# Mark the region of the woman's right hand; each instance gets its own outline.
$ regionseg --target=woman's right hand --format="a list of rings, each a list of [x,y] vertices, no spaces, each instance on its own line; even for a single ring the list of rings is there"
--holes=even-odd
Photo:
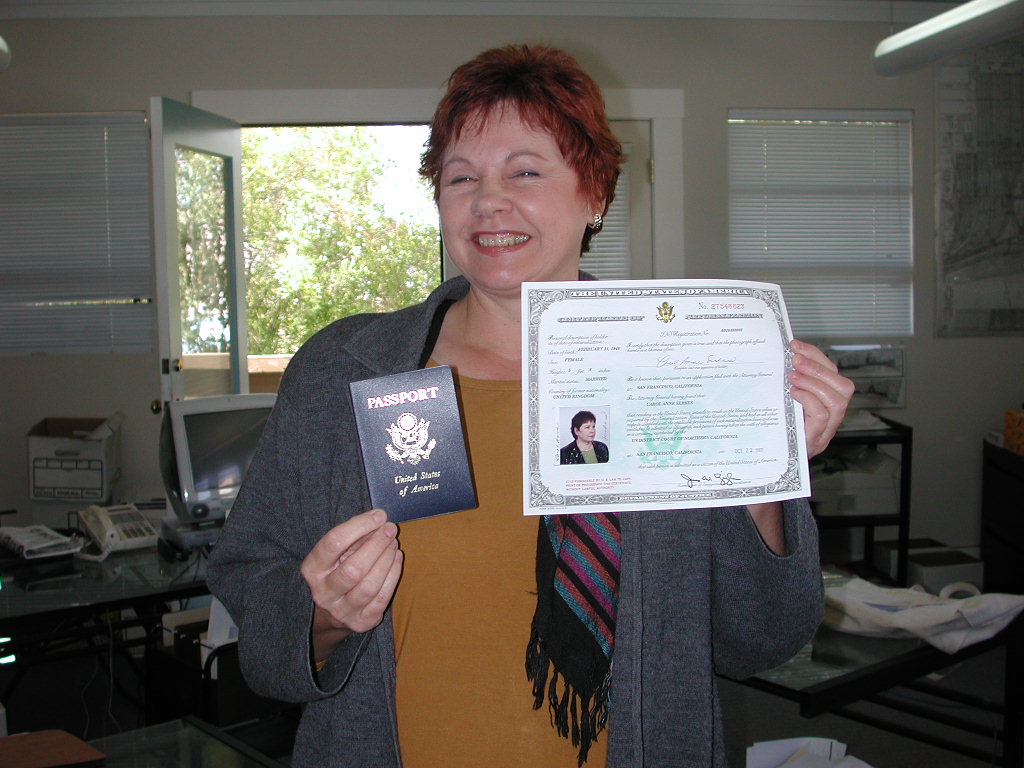
[[[369,631],[380,623],[397,586],[402,570],[403,555],[398,546],[396,525],[388,521],[385,511],[375,509],[354,517],[333,528],[324,535],[301,564],[301,572],[310,589],[315,606],[312,632],[313,654],[316,663],[326,659],[336,644],[349,634]]]

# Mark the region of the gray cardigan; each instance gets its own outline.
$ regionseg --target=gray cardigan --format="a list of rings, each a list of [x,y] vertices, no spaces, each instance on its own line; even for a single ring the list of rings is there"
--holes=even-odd
[[[430,323],[442,299],[464,296],[468,283],[458,277],[443,284],[424,303],[389,314],[355,316],[336,321],[309,340],[288,365],[276,405],[240,495],[211,558],[208,582],[239,625],[239,651],[245,678],[257,693],[305,705],[292,759],[296,768],[400,767],[394,711],[395,659],[390,612],[376,630],[343,640],[318,676],[311,669],[309,633],[313,605],[298,566],[328,528],[370,507],[356,441],[347,382],[417,368]],[[810,637],[819,622],[823,605],[816,528],[805,500],[784,503],[787,556],[778,558],[765,547],[744,507],[627,513],[621,516],[623,556],[609,738],[608,768],[651,766],[724,766],[724,749],[715,673],[741,678],[789,659]]]

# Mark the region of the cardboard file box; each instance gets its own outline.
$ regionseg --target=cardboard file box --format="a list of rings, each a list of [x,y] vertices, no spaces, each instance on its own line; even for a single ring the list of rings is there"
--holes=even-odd
[[[31,500],[100,503],[109,500],[121,473],[121,428],[124,416],[120,411],[109,418],[45,418],[33,426],[28,434],[29,494]]]

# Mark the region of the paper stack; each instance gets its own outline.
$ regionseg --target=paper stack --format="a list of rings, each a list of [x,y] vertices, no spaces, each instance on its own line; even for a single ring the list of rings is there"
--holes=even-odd
[[[759,742],[747,748],[746,768],[872,768],[867,763],[846,754],[846,745],[833,739],[814,737],[796,738]]]

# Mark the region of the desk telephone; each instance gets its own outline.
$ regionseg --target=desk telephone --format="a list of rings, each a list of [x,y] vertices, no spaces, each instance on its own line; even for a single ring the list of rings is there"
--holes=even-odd
[[[133,504],[106,507],[90,506],[78,512],[79,517],[95,547],[78,555],[86,559],[102,560],[112,552],[142,548],[156,545],[158,536],[156,529]]]

